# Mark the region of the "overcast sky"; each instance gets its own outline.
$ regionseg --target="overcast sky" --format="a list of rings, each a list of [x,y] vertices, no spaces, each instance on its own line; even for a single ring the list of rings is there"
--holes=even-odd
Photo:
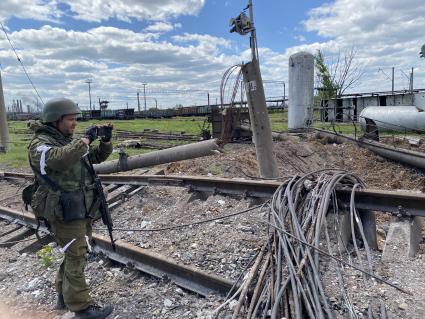
[[[72,98],[86,109],[89,103],[87,79],[92,79],[92,100],[96,101],[100,98],[110,100],[113,108],[137,107],[136,93],[143,92],[142,83],[146,83],[147,107],[155,106],[155,98],[160,108],[172,107],[178,104],[206,104],[208,91],[213,103],[218,96],[221,77],[228,67],[250,59],[249,39],[229,31],[229,19],[238,15],[248,1],[190,0],[104,0],[100,1],[66,0],[47,1],[41,0],[0,0],[0,19],[43,100],[63,96]],[[425,59],[419,59],[419,49],[425,42],[425,0],[362,0],[310,1],[254,0],[254,10],[263,79],[271,81],[287,81],[288,57],[298,51],[314,52],[321,48],[327,56],[353,48],[357,49],[357,62],[364,66],[365,74],[357,87],[351,89],[352,92],[391,90],[391,67],[395,67],[395,89],[408,89],[408,73],[414,67],[414,88],[425,88]],[[36,95],[17,60],[2,30],[0,36],[0,59],[4,92],[7,106],[15,99],[23,99],[24,104],[34,103]],[[266,94],[270,96],[283,95],[283,83],[266,83]]]

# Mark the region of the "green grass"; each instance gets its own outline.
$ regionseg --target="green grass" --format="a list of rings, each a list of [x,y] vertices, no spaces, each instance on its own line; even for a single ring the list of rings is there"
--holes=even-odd
[[[286,111],[282,112],[277,112],[269,113],[269,117],[272,131],[277,132],[279,132],[287,130],[288,126],[288,113],[289,112]]]
[[[170,119],[142,119],[119,121],[120,120],[110,121],[95,121],[79,122],[77,127],[76,134],[82,134],[87,127],[94,124],[105,124],[109,122],[113,123],[115,130],[122,130],[134,132],[142,132],[146,129],[157,130],[164,133],[169,132],[177,133],[182,132],[193,135],[198,135],[206,117],[179,117]],[[28,134],[22,134],[23,130],[26,130],[26,121],[10,121],[9,126],[10,141],[8,153],[0,153],[0,164],[13,168],[29,168],[27,153],[27,147],[32,136],[28,130]],[[338,123],[334,125],[330,123],[323,123],[316,120],[314,123],[314,127],[331,131],[335,131],[340,134],[351,135],[355,135],[355,129],[352,123]],[[286,110],[285,112],[273,112],[269,114],[272,130],[276,132],[286,131],[288,127],[287,121],[288,119],[288,114]],[[152,149],[138,149],[126,148],[125,151],[129,156],[146,153],[153,151]],[[167,141],[167,144],[179,145],[186,142],[176,141]],[[120,155],[115,151],[109,159],[117,159]],[[383,136],[404,135],[403,133],[396,134],[392,133],[382,134]],[[357,124],[357,135],[361,133],[360,127]],[[113,140],[114,144],[117,145],[117,141]],[[154,143],[160,143],[159,141]]]
[[[124,130],[134,132],[143,132],[144,129],[158,130],[160,132],[173,132],[175,133],[184,132],[187,134],[199,134],[201,130],[199,127],[200,125],[201,127],[206,117],[176,117],[178,118],[166,119],[146,119],[126,120],[122,120],[109,121],[105,120],[101,121],[95,121],[79,122],[77,133],[79,132],[83,133],[84,129],[91,125],[96,124],[103,124],[111,122],[114,126],[114,130]]]
[[[113,123],[115,130],[122,130],[134,132],[143,132],[144,129],[158,130],[160,132],[171,132],[176,133],[185,132],[186,134],[197,135],[200,133],[205,117],[179,117],[170,119],[156,119],[158,120],[147,119],[104,121],[95,121],[79,122],[76,131],[76,135],[82,134],[88,126],[95,124],[100,124]],[[29,168],[28,161],[27,148],[32,136],[31,132],[27,128],[27,121],[9,121],[9,145],[7,153],[0,153],[0,163],[11,168]],[[126,151],[130,156],[154,151],[149,149],[131,149],[127,148]],[[117,159],[120,155],[114,152],[109,159]],[[178,145],[182,142],[176,141],[172,141],[174,145]],[[25,129],[28,134],[21,134]]]

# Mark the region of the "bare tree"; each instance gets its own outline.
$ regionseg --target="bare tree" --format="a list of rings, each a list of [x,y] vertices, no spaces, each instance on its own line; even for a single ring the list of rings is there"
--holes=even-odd
[[[321,94],[322,98],[326,98],[339,97],[348,89],[356,86],[364,73],[364,67],[356,59],[357,50],[353,47],[344,53],[339,52],[336,56],[326,58],[324,54],[321,50],[318,50],[315,56],[315,62],[317,71],[317,79],[321,87]]]

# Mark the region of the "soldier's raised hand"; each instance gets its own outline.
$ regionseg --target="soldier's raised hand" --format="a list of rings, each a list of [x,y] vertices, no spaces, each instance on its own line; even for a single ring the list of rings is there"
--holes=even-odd
[[[97,126],[93,125],[87,128],[85,132],[85,136],[84,137],[88,139],[91,144],[97,137],[97,133],[98,129]]]

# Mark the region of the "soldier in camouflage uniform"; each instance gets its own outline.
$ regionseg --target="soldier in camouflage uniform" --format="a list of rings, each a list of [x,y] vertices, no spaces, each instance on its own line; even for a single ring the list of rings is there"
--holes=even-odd
[[[57,309],[68,309],[76,313],[75,318],[105,319],[112,311],[112,306],[100,307],[94,304],[90,297],[84,274],[84,270],[86,263],[86,255],[92,230],[92,220],[93,212],[89,211],[95,199],[93,189],[93,178],[83,160],[88,160],[92,163],[99,163],[107,159],[112,151],[111,137],[112,133],[112,127],[108,136],[103,136],[98,146],[91,143],[97,138],[97,126],[92,126],[87,129],[83,138],[72,138],[77,123],[76,118],[81,111],[75,103],[67,99],[56,99],[46,103],[43,109],[42,120],[33,125],[34,136],[29,146],[29,160],[39,185],[32,197],[31,206],[36,216],[46,221],[57,243],[64,252],[64,259],[58,271],[56,279],[56,289],[58,294]],[[68,205],[77,209],[76,216],[65,216],[61,197],[64,193],[73,195],[74,202]]]

